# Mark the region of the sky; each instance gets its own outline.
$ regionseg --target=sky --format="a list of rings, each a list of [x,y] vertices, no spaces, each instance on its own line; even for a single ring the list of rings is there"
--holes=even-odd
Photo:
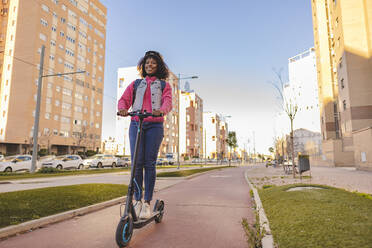
[[[314,46],[310,0],[267,0],[263,1],[251,0],[159,0],[155,1],[145,0],[100,0],[108,9],[107,20],[105,78],[103,113],[103,140],[115,134],[117,68],[134,66],[147,50],[155,50],[160,52],[171,71],[184,77],[197,75],[198,79],[187,80],[194,91],[203,99],[204,111],[211,111],[228,116],[229,131],[236,131],[239,147],[254,150],[261,153],[268,153],[268,148],[273,145],[275,135],[274,120],[280,110],[275,89],[269,82],[277,82],[274,70],[281,70],[284,78],[288,78],[288,59]]]

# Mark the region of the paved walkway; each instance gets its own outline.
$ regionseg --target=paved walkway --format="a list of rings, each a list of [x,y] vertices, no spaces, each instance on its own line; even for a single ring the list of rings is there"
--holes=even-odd
[[[285,175],[282,167],[276,168],[271,167],[267,168],[263,165],[249,167],[249,177],[253,183],[259,186],[267,184],[272,184],[279,185],[295,183],[308,183],[328,185],[333,187],[342,188],[351,191],[355,191],[372,194],[372,172],[368,171],[362,171],[349,167],[325,167],[315,166],[311,167],[311,177],[312,178],[308,178],[300,180],[299,175],[296,175],[297,179],[293,179],[292,175]],[[306,172],[302,174],[309,177],[310,172]]]
[[[189,247],[217,248],[221,247],[247,247],[245,235],[241,222],[243,217],[252,223],[255,218],[252,209],[252,204],[249,193],[249,188],[243,175],[247,167],[238,168],[230,168],[206,173],[188,180],[179,180],[179,183],[155,193],[154,199],[159,198],[164,199],[166,212],[161,224],[152,223],[145,227],[135,231],[130,247],[149,247],[153,248],[162,247],[174,247],[178,248]],[[48,247],[91,248],[117,247],[114,236],[119,217],[119,205],[59,223],[5,240],[0,243],[0,248],[33,247],[44,248]]]

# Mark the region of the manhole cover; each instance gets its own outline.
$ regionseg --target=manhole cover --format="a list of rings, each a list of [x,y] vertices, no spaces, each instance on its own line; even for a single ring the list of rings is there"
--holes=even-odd
[[[306,187],[296,187],[288,189],[287,191],[296,191],[305,190],[320,189],[324,189],[320,187],[307,186],[309,187],[304,186]]]

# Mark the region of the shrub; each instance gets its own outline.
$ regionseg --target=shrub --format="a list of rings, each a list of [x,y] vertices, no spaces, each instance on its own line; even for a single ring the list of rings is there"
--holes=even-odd
[[[62,171],[55,168],[49,167],[43,167],[37,172],[40,173],[46,174],[51,173],[59,173]]]

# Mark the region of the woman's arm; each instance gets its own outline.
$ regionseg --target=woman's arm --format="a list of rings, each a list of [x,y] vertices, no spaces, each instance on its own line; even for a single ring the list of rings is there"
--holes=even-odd
[[[162,94],[162,98],[161,102],[162,102],[160,109],[161,112],[165,115],[171,111],[172,109],[172,89],[169,83],[167,82]]]
[[[125,90],[123,94],[119,100],[118,103],[118,109],[119,111],[123,109],[128,110],[132,105],[133,100],[133,96],[134,80]]]

